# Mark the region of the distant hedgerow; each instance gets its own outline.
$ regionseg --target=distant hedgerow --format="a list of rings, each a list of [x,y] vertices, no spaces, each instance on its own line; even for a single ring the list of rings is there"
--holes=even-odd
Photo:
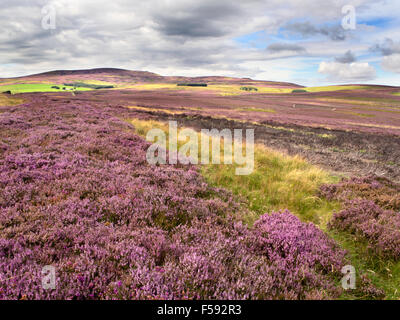
[[[178,83],[177,86],[183,86],[198,87],[206,87],[209,85],[205,83]]]
[[[250,91],[257,91],[259,90],[255,87],[249,86],[244,86],[239,88],[241,89],[239,90]]]

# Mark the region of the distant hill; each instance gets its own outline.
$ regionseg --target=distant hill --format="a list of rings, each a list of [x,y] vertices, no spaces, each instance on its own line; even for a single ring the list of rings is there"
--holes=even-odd
[[[303,87],[296,84],[283,82],[265,81],[253,80],[249,78],[240,78],[217,76],[188,77],[176,76],[162,76],[155,73],[144,71],[136,71],[114,68],[97,68],[93,69],[71,70],[57,70],[20,77],[11,78],[20,82],[24,80],[35,81],[48,81],[60,83],[71,81],[82,81],[86,80],[99,81],[118,83],[199,83],[225,84],[254,85],[265,85],[284,88],[294,88]]]
[[[120,82],[159,82],[163,81],[164,77],[151,72],[143,71],[133,71],[121,69],[113,68],[97,68],[95,69],[69,70],[58,70],[41,73],[18,78],[33,78],[37,79],[50,78],[61,78],[79,80],[84,80],[88,79],[104,81],[110,80]]]

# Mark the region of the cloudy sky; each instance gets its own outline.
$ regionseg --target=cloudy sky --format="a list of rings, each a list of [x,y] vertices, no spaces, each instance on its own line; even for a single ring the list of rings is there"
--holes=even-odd
[[[184,75],[188,76],[217,75],[247,77],[266,80],[287,81],[307,85],[317,85],[339,83],[371,83],[400,85],[400,0],[249,0],[245,1],[205,0],[38,0],[2,0],[0,11],[0,77],[17,76],[58,69],[73,69],[111,67],[150,71],[165,75]],[[355,19],[353,24],[351,7],[355,9]]]

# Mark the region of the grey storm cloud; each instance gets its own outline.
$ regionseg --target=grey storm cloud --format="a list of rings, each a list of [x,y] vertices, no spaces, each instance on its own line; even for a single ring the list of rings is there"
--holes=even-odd
[[[337,41],[341,41],[346,40],[347,34],[346,30],[343,29],[340,24],[325,26],[316,26],[307,21],[308,22],[296,22],[288,24],[283,29],[294,34],[299,34],[304,37],[310,37],[319,35],[323,35],[328,37],[332,40]]]
[[[220,37],[231,32],[229,20],[240,17],[242,13],[239,7],[232,4],[228,5],[222,2],[214,2],[210,3],[204,2],[200,2],[197,5],[175,11],[168,11],[159,13],[154,16],[154,20],[157,25],[157,29],[163,34],[169,36],[198,37]]]
[[[299,53],[307,51],[306,50],[306,49],[300,45],[288,43],[272,43],[274,44],[270,44],[267,48],[268,51],[272,52],[291,51]]]
[[[382,68],[387,71],[396,73],[400,74],[400,42],[396,42],[390,38],[386,38],[384,42],[379,44],[375,44],[374,46],[370,47],[370,51],[380,53],[383,57],[381,63]]]
[[[396,42],[394,41],[390,38],[386,38],[384,42],[379,44],[376,44],[369,49],[373,52],[377,52],[383,55],[384,56],[389,56],[393,54],[397,54],[400,53],[400,42]]]
[[[335,61],[341,63],[351,63],[356,61],[356,57],[355,56],[351,51],[352,50],[349,50],[343,55],[335,57]]]

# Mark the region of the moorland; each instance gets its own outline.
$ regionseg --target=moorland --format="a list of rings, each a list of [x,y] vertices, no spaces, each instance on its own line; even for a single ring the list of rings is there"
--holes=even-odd
[[[400,293],[400,87],[356,84],[307,88],[298,84],[227,77],[165,77],[149,72],[104,68],[90,70],[60,71],[0,80],[0,299],[326,299],[399,299]],[[146,161],[146,151],[150,144],[145,140],[146,132],[153,128],[166,129],[169,120],[177,121],[180,128],[207,129],[255,129],[255,171],[247,176],[235,176],[235,165],[169,165],[151,166]],[[57,286],[54,291],[41,288],[41,270],[44,265],[54,265],[57,271]],[[341,268],[352,264],[357,272],[357,288],[345,291],[341,285]]]

